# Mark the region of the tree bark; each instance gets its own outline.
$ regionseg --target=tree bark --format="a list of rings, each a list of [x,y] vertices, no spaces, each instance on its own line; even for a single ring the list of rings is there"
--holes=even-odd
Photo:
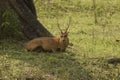
[[[2,33],[1,35],[2,29],[2,24],[4,20],[3,19],[3,13],[4,13],[6,8],[8,8],[8,2],[4,1],[6,0],[1,0],[0,3],[0,40],[1,38]]]
[[[27,38],[32,39],[38,37],[49,36],[50,37],[54,36],[37,20],[37,18],[35,8],[33,2],[33,0],[8,0],[8,2],[10,5],[18,15],[20,20],[22,24],[22,28],[23,32]]]

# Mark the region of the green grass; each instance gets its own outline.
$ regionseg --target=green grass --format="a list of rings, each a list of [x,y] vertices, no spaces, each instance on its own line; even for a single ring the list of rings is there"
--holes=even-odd
[[[7,41],[5,40],[6,41],[2,41],[2,45],[0,49],[0,72],[1,76],[0,77],[4,80],[12,80],[18,78],[25,80],[23,79],[28,78],[34,78],[36,80],[42,79],[49,80],[70,80],[79,79],[83,77],[84,78],[85,76],[85,78],[89,77],[86,70],[80,66],[80,63],[74,58],[74,54],[68,51],[69,52],[61,53],[36,53],[26,52],[23,47],[23,46],[20,45],[18,46],[19,43],[11,42],[6,43]],[[79,75],[76,75],[77,74]]]
[[[120,75],[120,64],[116,65],[110,64],[107,63],[106,59],[112,57],[120,57],[120,43],[115,41],[118,40],[116,39],[120,40],[120,31],[119,33],[120,27],[120,17],[119,12],[120,14],[119,8],[120,10],[119,0],[110,1],[108,0],[100,1],[102,0],[97,0],[97,9],[98,16],[98,20],[99,24],[95,25],[94,22],[94,16],[92,10],[92,4],[91,0],[80,0],[82,1],[77,0],[71,1],[73,0],[51,0],[54,1],[48,4],[47,0],[46,2],[45,2],[41,0],[36,0],[35,2],[37,11],[38,19],[45,27],[57,37],[59,37],[59,30],[56,23],[57,23],[57,19],[55,18],[58,18],[60,25],[61,28],[64,29],[67,27],[67,23],[69,19],[70,15],[72,19],[70,26],[69,33],[69,38],[71,43],[73,43],[73,49],[68,48],[66,52],[60,53],[44,53],[28,52],[24,50],[24,46],[22,45],[26,42],[24,41],[6,40],[0,40],[0,78],[4,80],[15,80],[16,78],[20,78],[21,80],[25,80],[25,78],[33,78],[36,80],[119,80],[120,78],[119,73]],[[106,17],[104,14],[105,13],[102,9],[102,7],[109,8],[113,8],[113,12],[115,9],[115,13],[111,16]],[[106,13],[109,14],[109,11]],[[110,4],[113,3],[112,5]]]

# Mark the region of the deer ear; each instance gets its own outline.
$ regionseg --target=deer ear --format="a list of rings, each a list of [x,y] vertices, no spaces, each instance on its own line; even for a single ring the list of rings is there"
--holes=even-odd
[[[62,30],[60,33],[63,34]]]

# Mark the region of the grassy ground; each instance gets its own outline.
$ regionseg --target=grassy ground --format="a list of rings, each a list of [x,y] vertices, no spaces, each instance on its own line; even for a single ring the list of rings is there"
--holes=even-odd
[[[102,0],[97,0],[97,4],[98,22],[99,22],[96,26],[94,23],[94,16],[92,11],[93,9],[91,0],[73,0],[75,1],[67,0],[63,0],[65,1],[59,0],[51,0],[51,2],[47,1],[45,2],[41,0],[35,0],[36,8],[38,15],[38,20],[51,32],[56,36],[58,37],[59,35],[59,31],[56,24],[57,22],[56,18],[58,18],[60,25],[61,28],[65,29],[66,26],[67,28],[67,23],[70,16],[71,16],[72,20],[70,26],[69,33],[69,37],[70,41],[74,44],[72,49],[68,48],[66,52],[62,53],[45,53],[27,52],[24,50],[23,43],[25,43],[21,41],[9,40],[0,40],[0,78],[4,80],[16,80],[16,78],[20,79],[21,80],[25,80],[25,78],[33,78],[36,80],[119,80],[120,78],[120,66],[119,64],[115,65],[107,63],[106,59],[112,57],[120,57],[120,42],[116,42],[116,40],[120,40],[120,21],[119,23],[120,17],[120,11],[119,0],[110,1],[108,0],[100,1]],[[113,10],[114,14],[110,15],[109,15]]]

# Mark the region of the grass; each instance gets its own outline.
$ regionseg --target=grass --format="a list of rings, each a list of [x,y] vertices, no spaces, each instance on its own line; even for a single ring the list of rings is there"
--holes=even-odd
[[[69,17],[71,16],[72,20],[70,26],[69,33],[69,37],[70,41],[74,44],[73,49],[68,48],[66,52],[60,53],[43,53],[29,52],[25,51],[23,46],[24,42],[25,41],[5,40],[0,40],[0,78],[4,80],[14,80],[19,79],[24,80],[27,78],[33,78],[36,80],[119,80],[120,78],[120,64],[115,65],[113,64],[108,64],[106,60],[107,58],[114,57],[120,57],[120,43],[115,41],[120,39],[120,32],[119,34],[120,25],[119,21],[120,19],[119,12],[120,6],[118,5],[119,0],[113,0],[115,1],[111,2],[108,0],[104,0],[103,2],[99,0],[97,0],[97,11],[99,13],[98,18],[98,22],[99,22],[96,26],[94,23],[94,16],[92,10],[92,4],[91,0],[80,0],[82,1],[74,0],[75,1],[67,0],[63,0],[65,1],[59,0],[50,0],[54,2],[48,3],[49,2],[44,2],[41,0],[35,0],[36,8],[38,16],[38,20],[51,32],[57,37],[59,37],[59,31],[56,24],[57,22],[56,17],[58,18],[60,25],[61,28],[64,29],[66,28]],[[109,16],[110,11],[107,11],[108,18],[103,14],[107,13],[102,9],[103,7],[107,9],[110,7],[110,9],[112,8],[115,13],[111,16]],[[111,3],[115,3],[111,5],[110,6]],[[99,1],[100,3],[99,5],[98,3]],[[109,4],[105,4],[108,3],[109,1]],[[67,2],[70,1],[69,3]]]
[[[8,42],[7,44],[5,39],[5,43],[3,40],[2,43],[2,47],[0,51],[0,63],[1,70],[0,68],[1,78],[5,80],[9,80],[19,78],[23,80],[26,78],[34,78],[36,80],[55,80],[64,80],[62,79],[69,80],[73,80],[75,78],[79,79],[85,76],[86,79],[87,75],[84,69],[83,70],[79,63],[74,57],[73,58],[74,54],[70,52],[60,53],[33,53],[29,52],[29,53],[24,50],[22,46],[18,45],[20,46],[16,45],[19,43],[13,43],[12,41],[12,45],[8,40]],[[78,74],[80,75],[75,75]]]

